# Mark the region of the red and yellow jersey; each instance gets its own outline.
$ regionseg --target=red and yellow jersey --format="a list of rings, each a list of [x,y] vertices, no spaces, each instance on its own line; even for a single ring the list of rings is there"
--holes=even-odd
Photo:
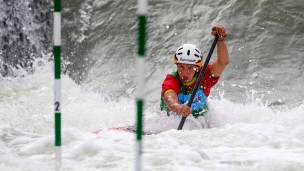
[[[189,91],[194,88],[196,81],[196,79],[194,79],[188,83],[182,83],[177,77],[172,74],[168,74],[162,84],[162,98],[166,92],[175,91],[177,95],[178,94],[179,94],[181,90],[181,85],[183,85],[186,90]],[[210,71],[211,65],[210,63],[207,67],[203,77],[200,84],[203,88],[203,90],[204,94],[208,97],[210,93],[211,88],[218,82],[219,78],[220,77],[213,77]],[[198,74],[194,77],[198,78],[197,77],[201,71],[202,67],[200,67],[199,70]]]

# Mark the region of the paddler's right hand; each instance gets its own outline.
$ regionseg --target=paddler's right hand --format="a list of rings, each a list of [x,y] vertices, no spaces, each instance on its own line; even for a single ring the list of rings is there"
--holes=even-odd
[[[177,104],[179,105],[174,105],[174,109],[175,107],[174,111],[179,114],[186,117],[190,115],[192,112],[191,107],[190,109],[187,105],[181,104]]]

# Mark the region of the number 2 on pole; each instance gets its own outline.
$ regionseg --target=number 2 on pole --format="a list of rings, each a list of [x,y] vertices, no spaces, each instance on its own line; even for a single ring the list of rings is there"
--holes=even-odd
[[[60,104],[59,102],[55,102],[55,111],[61,111],[59,110]]]

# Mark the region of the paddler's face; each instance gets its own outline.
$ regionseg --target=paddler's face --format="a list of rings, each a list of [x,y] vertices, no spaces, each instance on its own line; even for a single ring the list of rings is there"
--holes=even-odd
[[[197,66],[196,65],[188,64],[177,64],[177,69],[179,76],[183,82],[187,82],[191,81],[195,74],[197,69]]]

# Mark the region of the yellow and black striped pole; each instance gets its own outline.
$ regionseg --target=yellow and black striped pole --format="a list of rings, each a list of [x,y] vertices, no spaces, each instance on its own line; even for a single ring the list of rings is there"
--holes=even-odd
[[[140,171],[141,169],[141,165],[142,143],[143,121],[143,116],[144,96],[144,92],[145,62],[145,54],[146,32],[146,26],[147,20],[146,16],[148,8],[148,4],[147,0],[139,0],[137,1],[138,5],[138,49],[137,70],[137,81],[138,87],[136,95],[136,104],[137,110],[136,112],[137,116],[136,133],[137,131],[136,137],[137,141],[136,146],[136,168],[135,166],[136,171]]]
[[[55,101],[54,105],[55,105],[54,109],[55,113],[55,163],[56,171],[62,170],[61,169],[61,155],[61,124],[61,79],[60,81],[61,75],[61,23],[61,1],[59,0],[54,0],[54,21],[53,36],[53,40],[54,45],[53,47],[54,61],[54,65],[55,87],[54,89],[55,93]]]

